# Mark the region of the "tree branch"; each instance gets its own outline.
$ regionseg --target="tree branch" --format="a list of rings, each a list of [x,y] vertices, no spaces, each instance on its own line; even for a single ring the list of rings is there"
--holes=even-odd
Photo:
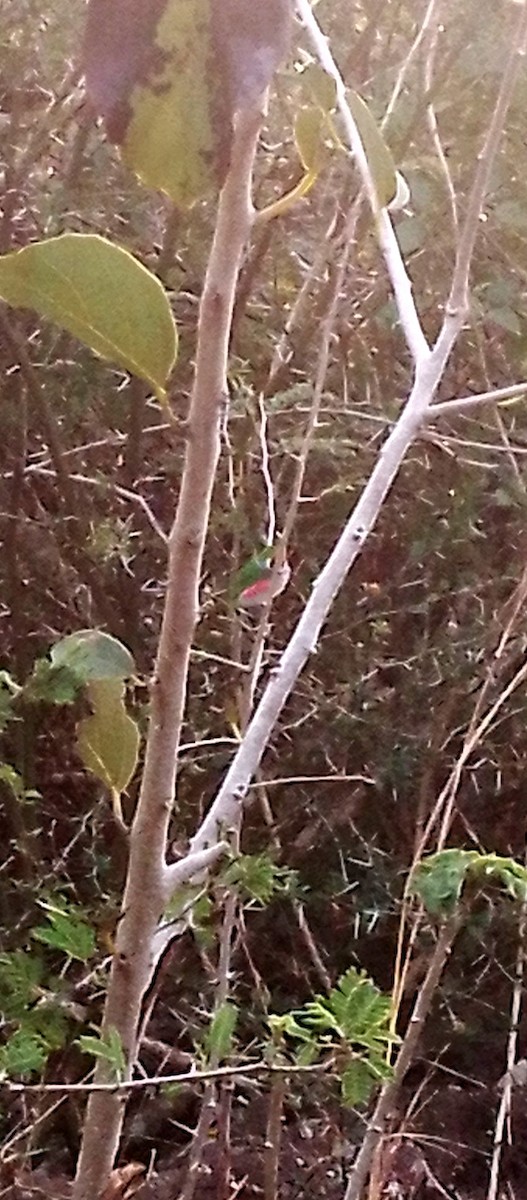
[[[166,842],[174,798],[178,748],[186,695],[191,646],[198,613],[198,588],[213,487],[220,448],[220,415],[226,399],[226,375],[230,330],[238,275],[254,212],[251,199],[252,170],[261,120],[260,106],[238,114],[229,174],[220,198],[217,221],[201,302],[195,375],[189,415],[189,432],[181,490],[169,544],[168,585],[151,696],[151,710],[142,785],[130,837],[130,860],[102,1027],[102,1036],[114,1029],[120,1036],[130,1077],[135,1059],[142,1001],[155,970],[154,937],[173,880],[178,882],[196,860],[190,856],[170,867],[170,877],[165,865]],[[97,1200],[108,1180],[118,1146],[124,1112],[123,1096],[105,1092],[90,1096],[73,1195],[75,1200]],[[96,1083],[108,1081],[108,1066],[101,1060],[96,1069]]]
[[[520,399],[527,394],[527,382],[516,384],[467,397],[463,397],[449,401],[432,404],[426,415],[427,422],[433,422],[437,417],[448,416],[453,413],[469,411],[483,405],[508,400]]]

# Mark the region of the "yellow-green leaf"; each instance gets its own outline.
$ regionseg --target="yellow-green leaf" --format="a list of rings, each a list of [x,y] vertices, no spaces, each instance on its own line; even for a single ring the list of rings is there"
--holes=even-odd
[[[336,108],[337,100],[337,92],[335,80],[322,67],[315,63],[310,63],[302,73],[301,80],[304,89],[312,100],[326,113],[330,113]]]
[[[124,705],[124,684],[118,679],[105,679],[91,682],[87,688],[92,710],[92,715],[80,721],[77,727],[77,744],[79,753],[85,767],[104,783],[111,793],[119,795],[125,791],[133,776],[137,767],[140,737],[137,725],[128,714]]]
[[[257,213],[257,221],[266,221],[282,215],[310,191],[317,179],[323,164],[326,152],[324,137],[324,131],[327,125],[327,118],[320,108],[312,106],[307,108],[301,108],[295,116],[294,134],[296,147],[304,168],[304,175],[292,189]]]
[[[230,141],[230,129],[218,112],[216,121],[212,121],[215,97],[211,95],[210,57],[211,53],[209,0],[168,0],[155,30],[151,66],[146,78],[135,83],[128,96],[130,118],[122,143],[123,158],[148,186],[165,191],[180,207],[188,207],[212,189],[217,181],[217,162],[221,155],[220,138]]]
[[[159,280],[126,250],[97,235],[67,233],[55,238],[33,244],[0,257],[0,297],[13,307],[29,308],[55,322],[81,340],[96,353],[144,380],[163,398],[167,379],[174,364],[177,348],[177,333],[167,296]]]
[[[307,172],[320,172],[324,155],[324,130],[326,126],[326,120],[324,115],[317,107],[301,108],[295,118],[294,134],[297,151]]]
[[[390,151],[368,106],[359,94],[349,89],[347,93],[347,99],[359,133],[376,190],[380,207],[387,207],[397,194],[397,178],[394,162]]]

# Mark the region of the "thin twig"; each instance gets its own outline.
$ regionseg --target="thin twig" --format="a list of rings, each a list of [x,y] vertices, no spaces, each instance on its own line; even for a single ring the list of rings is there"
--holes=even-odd
[[[403,88],[408,71],[424,40],[433,28],[433,23],[436,18],[436,11],[444,0],[430,0],[425,14],[415,38],[405,58],[399,71],[380,128],[385,129],[393,113]]]
[[[140,1078],[121,1082],[93,1083],[53,1083],[29,1084],[4,1081],[1,1086],[7,1091],[13,1093],[94,1093],[103,1092],[118,1093],[142,1090],[146,1088],[157,1088],[170,1084],[199,1084],[231,1077],[242,1077],[246,1075],[270,1074],[277,1073],[285,1075],[318,1074],[327,1072],[333,1064],[329,1061],[307,1066],[285,1064],[279,1065],[261,1062],[235,1067],[219,1067],[214,1069]]]
[[[459,230],[459,221],[456,195],[449,164],[448,159],[443,148],[434,104],[430,100],[426,107],[427,120],[433,143],[445,181],[451,210],[453,231],[457,234]],[[424,80],[425,94],[432,95],[433,75],[433,67],[438,37],[438,22],[433,27],[430,20],[427,30],[421,29],[428,34],[428,51],[426,57],[424,69]],[[434,0],[432,0],[429,7],[433,7]]]
[[[157,520],[148,503],[142,495],[120,485],[107,478],[90,477],[74,471],[69,477],[72,482],[83,484],[107,491],[141,508],[148,522],[158,537],[166,547],[169,539]],[[33,467],[30,474],[56,478],[56,471],[48,468],[40,467]]]
[[[377,232],[396,301],[399,319],[415,364],[424,363],[429,358],[430,350],[421,325],[413,297],[412,284],[401,255],[393,227],[388,212],[380,208],[377,193],[366,154],[347,99],[346,86],[308,0],[296,0],[297,10],[314,46],[316,55],[324,69],[335,80],[337,104],[350,148],[358,167],[363,187],[366,193],[376,224]]]
[[[375,781],[370,777],[360,774],[336,774],[316,775],[306,775],[279,777],[275,777],[271,779],[255,781],[249,785],[249,789],[263,788],[271,788],[277,786],[305,784],[311,784],[315,782],[335,783],[348,782],[361,782],[375,787]]]
[[[466,412],[486,404],[509,400],[522,399],[527,393],[527,382],[523,382],[512,385],[471,396],[432,404],[425,415],[425,421],[430,422],[441,416],[449,416],[458,412]]]

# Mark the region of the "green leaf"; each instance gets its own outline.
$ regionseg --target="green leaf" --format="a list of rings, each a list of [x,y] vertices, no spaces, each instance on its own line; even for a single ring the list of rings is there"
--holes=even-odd
[[[66,667],[56,667],[47,659],[37,659],[30,677],[24,686],[23,693],[26,702],[55,704],[60,705],[73,703],[84,686],[84,680],[75,674],[73,670]]]
[[[335,111],[337,103],[337,92],[335,80],[322,67],[315,63],[310,63],[301,74],[301,82],[304,89],[310,97],[325,114]]]
[[[126,1060],[119,1032],[113,1026],[108,1029],[103,1037],[96,1037],[88,1035],[82,1035],[77,1039],[77,1043],[82,1051],[107,1064],[112,1077],[111,1081],[121,1083],[126,1076]]]
[[[37,243],[0,257],[0,295],[10,306],[34,309],[40,316],[50,319],[82,341],[97,354],[146,381],[161,399],[165,397],[165,385],[176,358],[177,334],[168,299],[160,282],[130,253],[97,235],[68,233]]]
[[[391,998],[381,993],[365,973],[350,968],[339,980],[328,996],[319,995],[293,1014],[295,1021],[309,1030],[311,1035],[318,1038],[322,1047],[330,1045],[361,1045],[376,1055],[383,1054],[388,1046],[395,1040],[390,1030]],[[288,1031],[293,1036],[297,1036],[292,1029]]]
[[[366,1102],[373,1087],[380,1080],[390,1077],[391,1070],[387,1062],[387,1049],[397,1040],[390,1031],[391,997],[383,994],[364,973],[350,967],[327,996],[318,996],[293,1013],[268,1017],[275,1047],[285,1035],[300,1043],[297,1061],[302,1065],[308,1065],[321,1055],[333,1052],[341,1084],[344,1102],[351,1105]],[[357,1055],[354,1046],[363,1047],[363,1052]]]
[[[21,1020],[21,1028],[39,1034],[45,1042],[48,1050],[59,1049],[65,1044],[68,1032],[68,1019],[66,1014],[54,1001],[52,997],[34,1008]]]
[[[123,700],[125,688],[120,679],[94,679],[88,686],[88,694],[93,711],[92,715],[79,722],[77,729],[77,747],[84,766],[103,782],[112,794],[120,795],[128,786],[136,770],[139,755],[140,735],[135,721],[128,715]]]
[[[157,28],[153,44],[159,50],[148,80],[135,86],[130,96],[131,117],[122,146],[123,158],[149,187],[165,191],[178,206],[186,208],[213,189],[216,183],[216,172],[214,164],[216,133],[213,127],[207,65],[210,53],[209,8],[208,0],[169,0]]]
[[[32,674],[24,688],[24,696],[28,701],[61,704],[73,703],[82,688],[90,681],[129,678],[135,673],[135,663],[130,651],[117,639],[98,629],[79,630],[62,639],[52,647],[49,659],[36,660]]]
[[[452,848],[430,856],[421,862],[415,871],[411,886],[413,892],[422,900],[429,912],[444,915],[450,913],[458,903],[464,884],[469,881],[483,887],[489,882],[503,887],[514,900],[523,901],[527,895],[527,869],[512,858]]]
[[[364,973],[351,968],[339,980],[336,987],[329,994],[328,1003],[338,1022],[347,1040],[373,1046],[379,1039],[385,1044],[389,1039],[388,1031],[391,1011],[391,998],[380,991]]]
[[[429,912],[436,915],[446,915],[453,911],[459,900],[469,866],[475,853],[454,848],[431,856],[418,865],[411,882],[411,891],[420,898]]]
[[[42,1036],[37,1033],[29,1032],[23,1029],[19,1029],[8,1039],[4,1046],[0,1047],[0,1079],[3,1077],[24,1076],[40,1070],[44,1067],[49,1053],[49,1048]]]
[[[96,938],[94,930],[83,919],[77,910],[72,906],[68,906],[61,896],[52,901],[39,900],[39,904],[45,911],[48,924],[36,927],[32,931],[31,936],[42,943],[62,952],[70,958],[86,963],[94,954]]]
[[[90,0],[84,52],[87,91],[94,107],[105,119],[108,136],[121,145],[123,158],[148,186],[167,192],[179,207],[188,207],[216,186],[220,159],[227,165],[232,128],[228,113],[229,83],[219,64],[219,53],[212,53],[211,0],[157,0],[153,3],[132,5],[121,0]]]
[[[380,207],[387,207],[395,197],[397,192],[397,181],[395,165],[390,151],[368,106],[359,94],[352,90],[348,90],[347,99],[359,133],[375,187]]]
[[[230,863],[223,875],[226,886],[235,888],[243,894],[263,906],[267,905],[276,893],[283,893],[291,889],[297,883],[297,874],[285,867],[277,866],[267,854],[263,853],[259,855],[241,855]]]
[[[474,877],[483,884],[489,880],[502,886],[514,900],[523,902],[527,897],[527,869],[522,865],[511,858],[495,855],[497,854],[477,855],[475,851],[475,856],[470,865],[469,869],[471,878]]]
[[[66,668],[73,673],[78,680],[84,684],[90,681],[112,679],[123,680],[135,674],[135,664],[132,654],[119,640],[98,629],[88,629],[79,631],[62,639],[52,647],[49,655],[54,668]]]
[[[189,207],[223,181],[229,164],[234,111],[251,105],[265,90],[275,70],[288,51],[292,23],[290,0],[255,5],[237,0],[160,0],[131,4],[129,0],[90,0],[84,51],[84,68],[88,95],[95,110],[104,117],[109,138],[121,145],[123,158],[147,185],[167,192],[178,207]]]
[[[390,1078],[392,1074],[390,1067],[380,1060],[375,1063],[371,1060],[355,1057],[340,1075],[342,1097],[345,1105],[351,1107],[367,1103],[374,1088],[380,1080]]]
[[[406,256],[422,249],[426,243],[427,235],[426,224],[418,218],[413,217],[406,217],[398,222],[396,228],[397,238],[402,254]]]
[[[310,1039],[303,1042],[303,1043],[297,1051],[295,1056],[297,1064],[300,1066],[310,1066],[317,1058],[320,1049],[315,1039]]]
[[[502,306],[487,310],[486,314],[486,319],[490,320],[512,334],[517,335],[521,334],[524,327],[524,323],[520,318],[517,312],[509,306]]]
[[[238,1009],[233,1003],[227,1001],[218,1008],[213,1017],[204,1039],[204,1048],[208,1057],[220,1062],[229,1056],[232,1049],[233,1036],[239,1016]]]
[[[303,165],[306,171],[318,174],[323,164],[325,154],[324,133],[326,125],[325,114],[315,107],[304,107],[298,111],[295,118],[294,133],[296,148]]]
[[[279,1040],[285,1035],[300,1041],[312,1044],[313,1040],[312,1035],[297,1021],[292,1012],[279,1015],[273,1014],[269,1016],[268,1023],[272,1031],[275,1040]]]
[[[21,1018],[28,1007],[38,996],[43,973],[43,965],[41,959],[36,956],[21,950],[11,952],[0,955],[0,1008],[6,1018],[11,1020]]]
[[[24,797],[24,787],[22,777],[10,764],[4,763],[0,763],[0,782],[6,786],[17,800],[22,801]]]

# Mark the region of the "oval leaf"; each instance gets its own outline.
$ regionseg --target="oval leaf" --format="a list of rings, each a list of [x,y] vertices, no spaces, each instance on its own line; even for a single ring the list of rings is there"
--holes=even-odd
[[[360,136],[376,190],[379,203],[381,207],[387,207],[397,194],[397,177],[394,162],[390,151],[369,108],[360,95],[349,89],[346,96]]]
[[[271,82],[273,73],[288,52],[292,29],[291,0],[265,0],[265,4],[242,0],[141,0],[89,0],[83,60],[88,96],[94,110],[104,117],[108,136],[122,147],[123,158],[147,185],[167,192],[179,207],[188,207],[223,182],[229,165],[234,112],[254,103]]]
[[[79,631],[62,639],[50,650],[50,658],[54,667],[67,667],[82,684],[98,680],[111,679],[123,680],[131,677],[135,672],[135,664],[132,654],[119,640],[98,629],[88,629]]]
[[[93,711],[91,716],[79,722],[77,729],[77,746],[84,766],[103,782],[112,794],[120,795],[128,786],[137,767],[140,741],[138,728],[126,711],[123,701],[124,686],[120,681],[107,679],[91,683],[88,688]]]
[[[211,0],[131,0],[90,0],[84,47],[84,67],[88,96],[95,111],[104,117],[108,136],[121,146],[123,159],[147,185],[166,192],[179,207],[189,207],[222,181],[229,159],[232,124],[229,113],[229,88],[220,54],[212,54]]]
[[[325,117],[319,108],[312,107],[300,109],[295,118],[294,135],[297,150],[306,172],[318,172],[322,165],[324,150],[323,132],[325,127]]]
[[[68,233],[26,247],[0,257],[0,297],[12,306],[34,309],[38,314],[55,322],[81,340],[96,353],[146,381],[161,398],[165,395],[164,388],[175,361],[177,346],[177,332],[167,297],[160,282],[130,253],[97,235]]]
[[[122,145],[123,158],[148,186],[166,191],[178,206],[188,207],[216,185],[215,152],[216,131],[213,127],[208,65],[210,58],[209,0],[169,0],[157,27],[149,77],[135,86],[130,95],[131,118]]]
[[[337,92],[335,80],[322,67],[315,63],[310,63],[303,72],[301,78],[302,85],[312,99],[326,114],[334,111],[337,105]]]

